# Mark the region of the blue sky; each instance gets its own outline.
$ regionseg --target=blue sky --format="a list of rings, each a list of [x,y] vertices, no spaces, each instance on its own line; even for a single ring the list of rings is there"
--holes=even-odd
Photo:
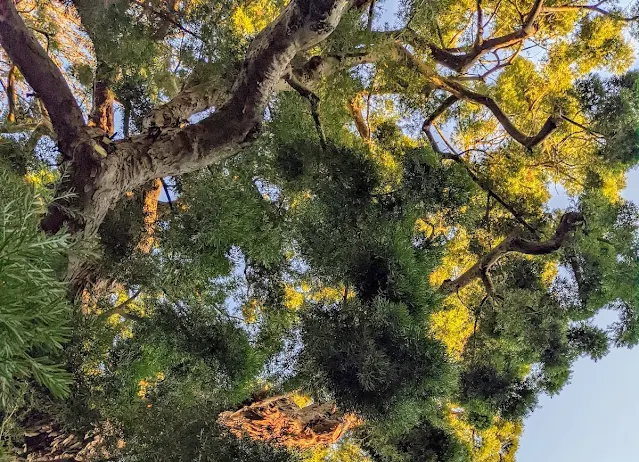
[[[631,349],[614,349],[607,356],[596,363],[589,359],[580,359],[574,365],[571,381],[556,397],[542,396],[538,407],[526,421],[517,456],[517,462],[639,462],[639,437],[635,436],[637,418],[639,411],[639,348]],[[395,23],[394,17],[399,4],[398,0],[387,0],[379,3],[384,12],[376,23],[377,28],[387,23],[392,27]],[[624,198],[639,203],[639,169],[628,174]],[[566,199],[558,190],[550,205],[554,208],[565,207]],[[615,320],[614,313],[605,312],[599,315],[597,321],[603,325],[608,325]],[[623,6],[628,5],[628,0],[622,0],[618,3]],[[639,69],[639,59],[634,67]]]

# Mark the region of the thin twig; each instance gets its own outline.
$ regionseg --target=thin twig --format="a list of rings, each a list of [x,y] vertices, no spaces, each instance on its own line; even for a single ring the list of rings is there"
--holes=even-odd
[[[102,320],[108,318],[114,314],[118,314],[123,317],[128,317],[130,316],[122,311],[133,301],[138,297],[142,290],[140,287],[135,293],[126,300],[117,306],[109,310],[105,311],[98,316],[98,320]]]
[[[147,5],[144,1],[138,0],[133,0],[133,2],[142,8],[169,22],[182,31],[190,35],[199,40],[204,42],[204,39],[198,34],[194,32],[183,26],[180,22],[176,20],[169,14],[159,10],[150,5]]]
[[[161,178],[161,183],[166,196],[167,196],[167,199],[171,212],[175,212],[172,199],[171,198],[169,188],[164,178]]]
[[[514,218],[534,235],[538,237],[538,230],[527,222],[510,204],[503,199],[489,186],[488,182],[477,175],[459,153],[456,152],[443,133],[435,126],[438,133],[444,142],[450,150],[448,153],[440,149],[429,128],[424,131],[433,149],[437,153],[445,158],[453,160],[463,166],[472,180],[480,187],[493,197],[496,201],[510,213]]]
[[[319,109],[320,99],[315,93],[293,76],[290,76],[285,79],[287,83],[303,97],[309,101],[311,112],[319,138],[320,144],[323,150],[326,151],[327,147],[326,139],[319,114]]]

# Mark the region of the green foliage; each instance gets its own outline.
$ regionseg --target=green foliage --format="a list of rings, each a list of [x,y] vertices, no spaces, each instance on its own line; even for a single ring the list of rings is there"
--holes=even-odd
[[[619,308],[621,313],[620,320],[614,327],[612,334],[614,342],[619,345],[634,345],[636,341],[631,333],[635,330],[634,316],[627,317],[637,302],[636,278],[639,273],[639,269],[636,255],[639,243],[636,230],[637,210],[634,204],[621,200],[613,204],[595,190],[583,195],[579,204],[587,220],[586,230],[575,237],[574,242],[564,251],[564,262],[571,272],[577,287],[578,299],[572,316],[576,320],[587,319],[608,303],[614,308]]]
[[[305,314],[302,335],[304,346],[301,362],[308,370],[327,378],[329,388],[335,395],[339,404],[347,409],[354,409],[366,415],[374,416],[383,415],[395,406],[398,401],[412,397],[427,399],[431,396],[440,396],[446,393],[447,375],[451,373],[447,364],[442,345],[428,337],[422,323],[410,315],[405,305],[390,302],[378,297],[364,305],[356,301],[348,301],[332,306],[316,307]]]
[[[407,460],[430,462],[463,462],[468,460],[470,455],[465,447],[459,442],[457,438],[450,429],[443,428],[439,428],[430,423],[422,423],[409,432],[399,443],[400,451],[409,456]]]
[[[462,443],[451,427],[442,416],[443,411],[428,412],[425,419],[398,431],[390,425],[382,425],[381,428],[369,427],[359,432],[359,437],[362,442],[362,446],[374,460],[386,462],[408,462],[413,461],[444,462],[462,462],[471,460],[471,453],[468,447]]]
[[[605,356],[609,350],[609,340],[607,332],[597,327],[583,323],[569,329],[567,336],[570,344],[578,354],[587,354],[595,361]]]
[[[56,271],[68,249],[68,237],[63,234],[47,236],[38,229],[38,216],[43,206],[41,199],[17,178],[2,168],[0,175],[0,266],[0,409],[7,408],[20,399],[32,380],[43,386],[55,397],[65,397],[69,391],[70,376],[57,361],[60,356],[63,344],[69,337],[70,306],[66,300],[66,284],[59,279]]]
[[[635,164],[639,158],[639,133],[637,129],[639,117],[637,90],[637,73],[633,71],[621,76],[604,80],[595,74],[579,82],[575,90],[581,101],[583,106],[594,122],[593,129],[605,136],[606,142],[599,152],[604,158],[628,164]]]
[[[209,278],[226,275],[233,266],[228,254],[235,247],[241,249],[244,256],[252,262],[266,266],[272,266],[281,260],[281,250],[283,246],[282,226],[276,206],[268,196],[268,192],[259,192],[259,181],[253,178],[251,169],[240,169],[231,166],[214,168],[205,173],[196,174],[182,179],[180,183],[180,199],[184,205],[183,212],[170,217],[169,225],[164,234],[164,238],[171,246],[170,250],[175,257],[188,257],[190,266],[205,269]]]
[[[124,460],[295,461],[299,455],[228,435],[216,424],[219,413],[251,402],[257,389],[309,391],[319,400],[335,399],[342,410],[356,411],[367,420],[351,437],[373,459],[387,462],[489,460],[512,460],[516,438],[498,435],[503,423],[514,432],[542,393],[558,393],[570,378],[572,363],[581,355],[600,360],[611,346],[631,346],[639,343],[637,208],[619,197],[625,172],[639,160],[639,97],[636,72],[605,79],[588,73],[603,69],[622,74],[632,60],[620,11],[546,11],[535,20],[531,39],[480,55],[474,64],[460,72],[436,60],[436,47],[450,47],[456,57],[476,49],[476,1],[401,1],[400,16],[408,27],[392,34],[368,29],[365,10],[350,9],[330,38],[296,56],[291,67],[307,66],[310,87],[320,100],[319,117],[328,145],[321,147],[308,101],[293,91],[281,91],[270,99],[259,139],[237,156],[204,170],[169,179],[175,186],[173,207],[161,204],[151,252],[141,252],[138,245],[145,232],[140,191],[119,203],[100,227],[102,286],[117,287],[79,312],[64,356],[74,379],[72,396],[62,404],[40,392],[34,404],[70,427],[87,431],[97,422],[109,422],[127,445],[117,454]],[[142,121],[151,109],[183,90],[208,81],[230,87],[252,38],[279,14],[286,1],[244,1],[116,2],[105,12],[88,0],[74,0],[87,35],[56,21],[49,2],[37,1],[35,14],[24,13],[30,27],[50,32],[50,54],[61,63],[80,101],[89,93],[96,77],[107,83],[123,107],[128,131],[145,131]],[[45,205],[16,178],[0,176],[0,199],[3,229],[0,241],[0,397],[4,408],[35,380],[57,397],[65,392],[69,377],[62,372],[60,349],[69,336],[64,288],[53,268],[68,246],[64,235],[45,237],[36,228]],[[553,238],[560,214],[548,211],[552,182],[564,186],[584,221],[552,255],[505,254],[480,277],[451,295],[439,290],[442,283],[463,273],[510,235],[540,241]],[[44,194],[55,173],[32,149],[39,138],[23,130],[0,137],[0,157]],[[486,37],[520,33],[530,2],[483,1]],[[451,93],[432,79],[449,79],[481,97],[459,99],[435,120],[446,156],[429,146],[420,131],[424,121]],[[552,114],[558,127],[532,149],[515,142],[485,103],[490,96],[522,135],[535,135]],[[42,124],[42,110],[20,77],[19,119],[25,126]],[[594,326],[593,317],[603,308],[617,309],[620,319],[606,330]],[[357,104],[370,138],[358,135],[351,111]],[[423,65],[420,73],[396,52],[400,43]],[[135,292],[138,296],[125,307],[119,304]],[[498,62],[496,71],[474,79]],[[314,71],[327,73],[315,81]]]

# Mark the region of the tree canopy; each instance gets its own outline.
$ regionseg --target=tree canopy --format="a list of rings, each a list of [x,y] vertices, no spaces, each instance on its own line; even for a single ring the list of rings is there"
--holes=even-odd
[[[541,394],[558,394],[570,378],[573,361],[585,355],[597,361],[615,347],[631,347],[639,343],[638,207],[621,197],[626,173],[639,162],[639,74],[631,70],[639,7],[578,0],[403,0],[393,27],[380,20],[391,0],[0,0],[0,241],[0,456],[21,460],[238,461],[514,461],[522,426]],[[568,207],[554,210],[548,203],[558,185],[566,192]],[[596,322],[601,310],[616,310],[619,319],[608,327]]]

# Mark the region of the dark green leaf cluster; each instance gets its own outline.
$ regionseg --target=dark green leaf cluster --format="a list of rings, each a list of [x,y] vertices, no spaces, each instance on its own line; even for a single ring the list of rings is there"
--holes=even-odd
[[[605,159],[627,165],[634,165],[639,159],[639,117],[637,77],[637,72],[630,72],[621,76],[604,79],[595,74],[588,78],[579,82],[575,90],[585,111],[592,119],[594,123],[593,131],[606,139],[600,152]]]
[[[304,348],[300,361],[308,369],[325,375],[329,387],[342,407],[356,410],[370,416],[386,415],[399,400],[416,397],[426,400],[433,396],[440,396],[446,392],[446,376],[451,373],[442,344],[428,337],[423,320],[413,318],[405,305],[377,297],[369,302],[347,301],[332,306],[314,307],[304,314],[302,337]]]

